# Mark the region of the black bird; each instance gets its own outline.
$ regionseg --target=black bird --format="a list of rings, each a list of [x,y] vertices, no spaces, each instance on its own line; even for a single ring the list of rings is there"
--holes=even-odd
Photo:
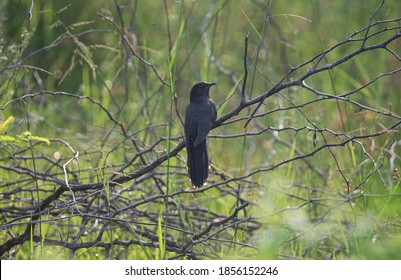
[[[187,159],[188,173],[193,186],[196,187],[200,187],[207,181],[209,170],[209,159],[207,149],[206,138],[209,132],[213,128],[217,115],[217,110],[215,105],[209,95],[209,91],[210,87],[216,84],[215,82],[198,82],[192,88],[190,94],[190,102],[186,109],[185,120],[185,133],[186,139]]]

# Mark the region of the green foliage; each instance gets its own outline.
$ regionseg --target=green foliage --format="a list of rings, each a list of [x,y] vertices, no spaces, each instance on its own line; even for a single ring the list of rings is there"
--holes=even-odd
[[[14,136],[6,135],[11,126],[11,124],[15,118],[13,116],[9,116],[3,123],[0,123],[0,158],[4,158],[12,156],[16,149],[26,146],[30,146],[31,141],[44,142],[50,146],[50,140],[44,137],[36,136],[32,135],[30,131],[26,131],[19,135]]]
[[[266,99],[246,128],[244,124],[258,103],[245,108],[214,130],[207,143],[211,159],[211,178],[204,191],[193,190],[187,178],[184,149],[162,161],[163,157],[178,148],[183,138],[182,119],[192,83],[201,79],[219,83],[210,93],[218,106],[219,118],[236,109],[240,105],[243,80],[247,71],[246,101],[261,96],[280,83],[289,83],[319,66],[332,65],[341,58],[360,49],[364,32],[348,38],[367,25],[380,1],[275,1],[72,1],[66,5],[63,1],[36,1],[28,30],[25,1],[4,1],[5,18],[0,11],[0,105],[4,118],[0,125],[0,209],[4,215],[0,229],[0,245],[29,231],[29,240],[8,252],[13,259],[159,259],[167,258],[248,259],[401,259],[400,148],[399,125],[393,127],[400,119],[400,40],[395,40],[386,46],[359,54],[328,70],[309,76],[300,84],[287,87]],[[383,24],[371,26],[366,44],[371,46],[400,31],[400,26],[388,20],[401,17],[400,4],[395,0],[388,0],[372,19]],[[244,70],[244,38],[249,31],[247,69]],[[35,228],[28,224],[38,209],[42,212]],[[43,209],[37,207],[61,190],[61,194]],[[325,50],[331,50],[324,56],[309,60]],[[250,205],[235,213],[246,202]],[[148,172],[135,175],[148,167]]]

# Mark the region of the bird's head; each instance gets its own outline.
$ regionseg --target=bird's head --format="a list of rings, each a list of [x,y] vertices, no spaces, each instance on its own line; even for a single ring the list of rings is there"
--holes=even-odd
[[[190,95],[190,101],[192,102],[196,102],[197,100],[201,100],[206,97],[207,98],[209,98],[209,91],[210,87],[217,84],[216,82],[198,82],[192,87]]]

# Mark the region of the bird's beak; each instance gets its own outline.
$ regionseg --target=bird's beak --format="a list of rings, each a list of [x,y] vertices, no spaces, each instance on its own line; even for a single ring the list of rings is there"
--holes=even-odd
[[[209,82],[207,83],[209,88],[212,86],[217,84],[217,82]]]

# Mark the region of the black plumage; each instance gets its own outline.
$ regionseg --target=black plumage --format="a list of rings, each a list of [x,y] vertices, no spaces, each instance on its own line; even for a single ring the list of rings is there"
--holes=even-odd
[[[190,102],[186,109],[185,120],[185,126],[186,146],[188,158],[187,160],[188,172],[191,182],[194,187],[201,187],[207,180],[209,172],[209,158],[207,148],[207,143],[206,138],[209,132],[213,128],[217,115],[217,111],[216,106],[210,97],[209,92],[210,87],[217,83],[199,82],[192,87],[190,95]]]

